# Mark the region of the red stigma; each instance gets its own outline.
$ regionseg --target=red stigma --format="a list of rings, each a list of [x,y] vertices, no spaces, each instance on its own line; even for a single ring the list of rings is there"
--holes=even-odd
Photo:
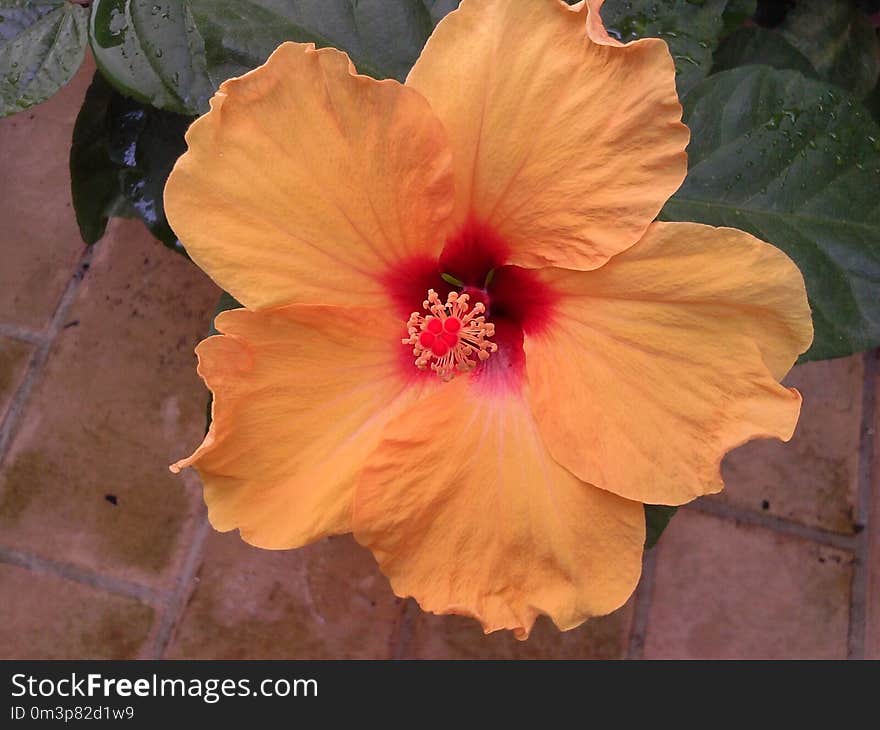
[[[449,350],[457,345],[459,341],[458,333],[463,325],[457,317],[449,317],[443,322],[437,318],[429,318],[425,326],[425,330],[419,336],[419,342],[421,346],[430,350],[436,357],[443,357]]]
[[[448,353],[450,349],[450,347],[446,342],[439,338],[438,337],[430,347],[432,353],[437,357],[442,357]]]

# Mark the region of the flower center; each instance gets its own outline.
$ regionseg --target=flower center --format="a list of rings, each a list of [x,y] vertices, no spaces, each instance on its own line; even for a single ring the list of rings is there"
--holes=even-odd
[[[412,345],[415,364],[419,369],[432,369],[444,380],[450,380],[458,372],[468,372],[474,369],[478,361],[486,361],[499,347],[485,338],[494,336],[495,326],[485,320],[485,305],[479,301],[471,308],[469,304],[469,295],[450,291],[444,304],[435,290],[429,289],[427,298],[423,303],[423,307],[430,314],[424,315],[414,311],[407,322],[408,338],[402,340],[403,344]]]

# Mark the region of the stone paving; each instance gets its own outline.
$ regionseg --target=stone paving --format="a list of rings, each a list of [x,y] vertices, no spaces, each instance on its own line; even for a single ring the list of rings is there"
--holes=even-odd
[[[87,63],[70,86],[44,105],[0,121],[0,211],[4,222],[0,296],[0,658],[880,658],[880,433],[876,395],[879,386],[877,352],[797,367],[787,379],[805,394],[804,414],[793,443],[762,442],[746,445],[725,459],[726,493],[682,509],[647,562],[635,597],[620,611],[562,635],[543,619],[525,644],[496,633],[486,638],[471,620],[422,614],[413,602],[396,599],[368,553],[347,537],[333,538],[296,552],[260,551],[207,525],[197,475],[172,476],[166,464],[190,452],[204,432],[206,392],[195,374],[193,347],[205,334],[219,291],[194,265],[154,241],[138,221],[112,221],[106,236],[89,250],[79,238],[70,199],[67,159],[72,126],[93,68]]]

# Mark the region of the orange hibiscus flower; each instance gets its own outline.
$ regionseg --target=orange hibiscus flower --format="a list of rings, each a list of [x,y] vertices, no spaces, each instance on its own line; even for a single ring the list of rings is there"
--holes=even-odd
[[[725,452],[753,437],[791,438],[800,409],[800,394],[778,383],[813,339],[803,277],[783,252],[741,231],[694,224],[652,222],[685,176],[688,130],[682,124],[671,56],[662,40],[644,39],[623,46],[604,32],[596,0],[570,8],[558,0],[466,0],[435,29],[405,84],[360,76],[342,51],[286,42],[260,68],[222,84],[207,114],[193,124],[164,196],[168,218],[195,262],[247,307],[218,315],[216,335],[198,345],[199,371],[214,395],[212,428],[196,453],[172,467],[196,466],[203,480],[210,521],[219,530],[239,529],[246,541],[268,549],[294,548],[329,535],[352,532],[375,556],[398,596],[414,596],[426,611],[472,615],[489,631],[508,628],[524,639],[541,613],[565,630],[623,605],[639,580],[645,531],[643,503],[678,505],[723,488],[718,465]]]

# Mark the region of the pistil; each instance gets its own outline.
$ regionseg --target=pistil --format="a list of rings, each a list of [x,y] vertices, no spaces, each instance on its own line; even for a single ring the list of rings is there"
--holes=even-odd
[[[444,303],[435,290],[431,289],[422,304],[428,315],[413,311],[407,323],[408,338],[401,340],[405,344],[412,345],[415,364],[419,369],[432,369],[442,380],[449,380],[457,374],[472,371],[479,362],[487,360],[491,354],[497,351],[497,345],[486,338],[494,336],[495,326],[485,319],[485,306],[479,301],[472,308],[469,303],[469,295],[450,291]]]

